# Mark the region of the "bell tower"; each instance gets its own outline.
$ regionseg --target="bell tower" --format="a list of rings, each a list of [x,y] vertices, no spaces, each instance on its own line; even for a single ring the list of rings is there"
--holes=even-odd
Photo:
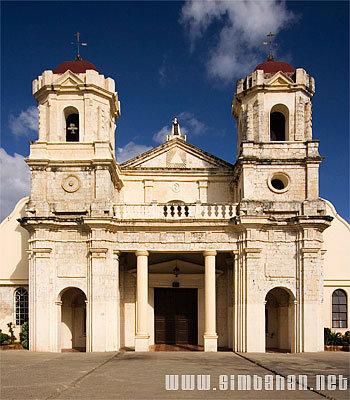
[[[311,100],[315,90],[314,79],[302,68],[295,68],[285,62],[276,61],[271,56],[267,61],[259,64],[251,74],[238,81],[232,107],[233,114],[237,122],[237,161],[235,165],[234,180],[237,202],[237,214],[233,221],[239,231],[238,243],[239,249],[235,267],[237,282],[234,301],[237,318],[235,322],[238,332],[247,332],[246,341],[239,338],[234,344],[235,351],[265,351],[275,331],[267,324],[272,311],[268,307],[268,292],[275,287],[283,288],[292,295],[287,302],[295,315],[289,324],[293,329],[289,346],[292,352],[319,351],[323,349],[322,303],[323,299],[323,286],[322,282],[323,266],[322,232],[330,225],[331,217],[327,216],[324,202],[319,197],[319,165],[322,159],[319,154],[317,140],[312,139],[312,113]],[[311,338],[304,334],[311,326],[315,335]]]
[[[312,139],[312,105],[311,100],[315,90],[314,79],[302,68],[295,68],[285,62],[269,59],[258,65],[252,73],[238,81],[232,107],[232,111],[237,123],[237,160],[239,166],[236,176],[238,200],[301,201],[312,201],[318,199],[318,170],[321,159],[318,150],[318,142]]]
[[[116,121],[120,115],[120,106],[114,80],[101,74],[93,64],[84,60],[79,56],[73,61],[64,62],[52,70],[46,70],[32,83],[33,94],[38,103],[39,119],[38,140],[30,145],[30,155],[27,160],[32,172],[32,188],[28,210],[35,210],[36,215],[47,216],[51,214],[108,214],[112,205],[115,201],[116,192],[115,188],[121,185],[114,153]]]

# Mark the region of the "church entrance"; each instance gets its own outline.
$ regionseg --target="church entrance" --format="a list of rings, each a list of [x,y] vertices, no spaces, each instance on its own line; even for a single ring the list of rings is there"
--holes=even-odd
[[[198,318],[197,313],[198,302],[197,289],[169,288],[154,288],[154,295],[155,329],[155,344],[176,345],[197,345],[198,341]]]
[[[61,347],[62,351],[86,351],[86,297],[83,291],[77,288],[71,287],[64,291],[61,296],[62,305],[61,306]]]

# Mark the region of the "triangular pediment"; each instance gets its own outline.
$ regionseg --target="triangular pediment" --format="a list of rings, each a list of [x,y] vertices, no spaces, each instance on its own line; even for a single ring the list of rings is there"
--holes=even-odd
[[[75,86],[80,85],[85,83],[75,74],[68,70],[64,74],[60,75],[60,76],[55,83],[55,85],[66,86]]]
[[[134,158],[125,162],[120,165],[121,169],[142,169],[146,170],[153,169],[179,169],[183,170],[204,169],[232,169],[233,165],[198,148],[188,143],[181,139],[173,139]]]
[[[268,85],[275,86],[279,86],[288,85],[292,83],[293,83],[292,79],[283,73],[282,72],[278,72],[270,78],[267,83]]]

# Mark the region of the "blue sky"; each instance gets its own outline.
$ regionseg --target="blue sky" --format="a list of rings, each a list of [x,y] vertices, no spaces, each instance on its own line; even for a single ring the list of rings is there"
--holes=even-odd
[[[159,140],[174,115],[180,115],[180,121],[188,133],[188,141],[230,162],[235,162],[235,123],[231,114],[231,104],[236,80],[250,72],[255,65],[266,58],[266,52],[261,43],[264,39],[263,35],[271,29],[277,33],[277,58],[289,61],[293,66],[305,68],[316,79],[316,92],[313,102],[313,136],[320,141],[320,152],[325,158],[320,171],[320,194],[334,203],[339,213],[348,218],[349,210],[349,94],[349,23],[348,2],[261,2],[257,3],[175,2],[2,2],[1,139],[2,187],[13,187],[10,192],[2,190],[2,217],[12,208],[19,197],[28,191],[28,174],[22,158],[29,153],[29,140],[36,139],[34,101],[31,94],[31,82],[44,70],[53,68],[63,61],[75,58],[75,48],[70,44],[76,31],[80,31],[88,46],[82,49],[82,56],[96,65],[102,73],[115,79],[122,106],[122,114],[117,127],[117,157],[122,159],[159,144]]]

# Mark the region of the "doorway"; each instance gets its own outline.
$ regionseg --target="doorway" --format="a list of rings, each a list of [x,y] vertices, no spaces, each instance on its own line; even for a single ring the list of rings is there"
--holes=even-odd
[[[61,298],[62,303],[61,310],[61,347],[62,351],[86,351],[86,297],[83,291],[77,288],[72,287],[67,289],[62,293]]]
[[[155,336],[155,344],[182,345],[197,345],[198,341],[198,300],[197,289],[169,288],[154,288]]]
[[[266,296],[265,318],[266,351],[291,352],[292,348],[294,320],[293,316],[294,314],[294,297],[287,289],[280,287],[276,287],[268,292]]]

